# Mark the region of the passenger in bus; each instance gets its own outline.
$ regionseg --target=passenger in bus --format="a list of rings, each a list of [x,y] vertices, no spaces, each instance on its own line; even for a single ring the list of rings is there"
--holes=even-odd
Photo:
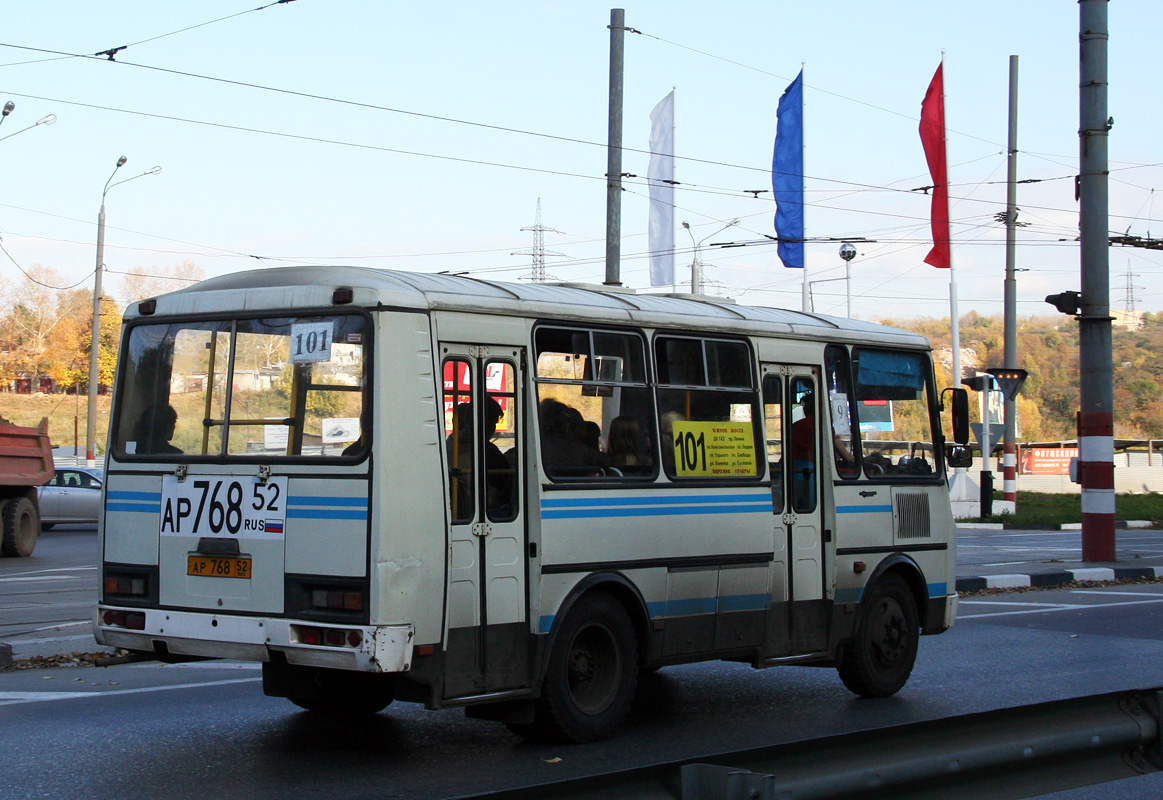
[[[545,398],[539,405],[544,465],[548,473],[566,477],[599,477],[610,463],[608,455],[586,443],[585,421],[579,410],[551,398]]]
[[[619,468],[636,467],[650,467],[651,459],[646,456],[638,421],[633,417],[623,415],[613,419],[610,425],[607,446],[607,452],[612,466]]]
[[[514,468],[506,456],[492,440],[496,433],[497,426],[505,411],[493,397],[486,397],[484,411],[486,434],[482,443],[487,493],[486,502],[490,518],[503,519],[508,517],[512,509],[516,485],[514,479]],[[456,487],[458,508],[454,510],[454,517],[459,519],[470,513],[472,497],[473,433],[473,408],[471,403],[466,402],[458,405],[455,411],[455,431],[447,438],[446,445],[449,457],[451,485]]]
[[[675,422],[685,421],[685,416],[677,411],[671,410],[662,413],[660,422],[661,434],[661,455],[663,466],[669,475],[675,475],[675,443],[673,427]]]
[[[170,404],[158,406],[149,406],[143,411],[134,428],[134,437],[137,454],[162,455],[181,454],[185,452],[170,443],[176,429],[177,413]]]

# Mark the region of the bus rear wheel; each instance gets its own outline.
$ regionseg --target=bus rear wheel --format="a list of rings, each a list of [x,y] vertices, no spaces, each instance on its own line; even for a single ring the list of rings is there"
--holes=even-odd
[[[549,658],[541,697],[536,703],[534,721],[531,725],[509,724],[510,729],[526,737],[578,743],[592,742],[609,736],[624,720],[633,700],[638,674],[638,650],[633,625],[624,607],[609,594],[594,592],[579,600],[569,612],[557,636]]]
[[[840,676],[848,690],[865,697],[887,697],[899,691],[909,679],[917,655],[919,632],[918,611],[911,591],[903,579],[890,573],[876,583],[862,602],[853,640],[845,647],[839,668]]]
[[[4,502],[0,515],[2,530],[0,534],[0,552],[5,556],[27,557],[31,555],[35,549],[40,530],[40,520],[36,505],[28,497],[13,497]]]

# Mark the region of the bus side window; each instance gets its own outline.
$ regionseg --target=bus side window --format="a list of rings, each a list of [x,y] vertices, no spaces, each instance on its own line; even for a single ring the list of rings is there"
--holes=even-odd
[[[764,376],[762,383],[766,448],[769,467],[774,511],[778,514],[783,510],[784,498],[783,453],[783,426],[782,381],[778,375],[771,374]]]
[[[817,417],[816,412],[818,403],[813,390],[813,382],[809,378],[797,377],[791,380],[792,405],[791,446],[792,477],[791,494],[792,510],[802,513],[814,511],[816,505],[816,489],[818,464],[816,442]]]
[[[473,410],[471,400],[471,365],[467,360],[451,359],[443,364],[443,402],[449,477],[449,500],[452,523],[466,523],[473,521],[475,506],[475,496],[473,440]]]
[[[848,352],[845,348],[831,344],[826,351],[826,383],[831,426],[834,461],[838,475],[845,479],[859,478],[860,472],[857,455],[859,451],[852,420],[852,406],[853,394],[851,390]]]
[[[485,366],[485,381],[487,392],[484,401],[484,418],[485,428],[479,444],[484,455],[486,513],[490,521],[507,522],[516,519],[519,513],[518,448],[519,437],[516,392],[516,372],[513,364],[505,361],[490,361]]]
[[[762,474],[762,431],[760,426],[759,395],[751,350],[745,341],[675,335],[659,335],[653,343],[658,380],[659,438],[664,469],[670,479],[727,479],[756,478]],[[732,457],[726,460],[712,438],[727,429],[735,439]]]

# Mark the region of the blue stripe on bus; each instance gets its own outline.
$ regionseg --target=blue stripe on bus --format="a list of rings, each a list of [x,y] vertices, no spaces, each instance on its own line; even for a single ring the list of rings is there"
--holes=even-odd
[[[367,509],[352,509],[354,510],[302,508],[290,507],[286,513],[286,518],[342,520],[352,520],[367,521]]]
[[[140,513],[161,514],[161,504],[131,503],[127,503],[107,502],[105,507],[106,511],[133,512]]]
[[[772,513],[772,503],[768,500],[762,503],[710,506],[701,505],[691,506],[655,508],[606,508],[549,510],[541,512],[542,519],[576,519],[587,518],[693,515],[744,513]]]
[[[713,495],[680,495],[640,497],[592,497],[567,499],[549,498],[542,499],[541,508],[553,508],[595,506],[621,506],[675,505],[682,504],[701,503],[705,504],[765,501],[770,507],[770,495],[765,492],[761,494],[756,493]]]
[[[107,499],[112,500],[119,500],[155,502],[160,503],[161,493],[157,492],[108,490],[107,495]]]
[[[844,589],[836,590],[834,599],[836,603],[856,603],[861,600],[865,587],[860,588]],[[932,583],[927,585],[928,597],[932,599],[947,597],[947,583]]]
[[[316,506],[333,507],[365,507],[368,501],[366,497],[342,497],[320,496],[304,496],[296,495],[288,500],[288,507]]]
[[[653,619],[664,619],[670,617],[688,616],[741,611],[767,611],[771,604],[771,595],[765,593],[761,594],[739,595],[723,597],[696,598],[646,603],[648,614]],[[538,623],[538,632],[544,634],[550,631],[557,615],[549,614],[540,616]]]
[[[891,513],[894,508],[890,505],[852,505],[848,506],[836,506],[836,514],[865,513]]]

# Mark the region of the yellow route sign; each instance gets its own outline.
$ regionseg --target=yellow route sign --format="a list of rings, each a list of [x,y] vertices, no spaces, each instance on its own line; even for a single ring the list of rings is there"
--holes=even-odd
[[[675,421],[673,425],[675,465],[677,475],[681,477],[754,477],[757,473],[757,464],[753,422],[725,422]]]

